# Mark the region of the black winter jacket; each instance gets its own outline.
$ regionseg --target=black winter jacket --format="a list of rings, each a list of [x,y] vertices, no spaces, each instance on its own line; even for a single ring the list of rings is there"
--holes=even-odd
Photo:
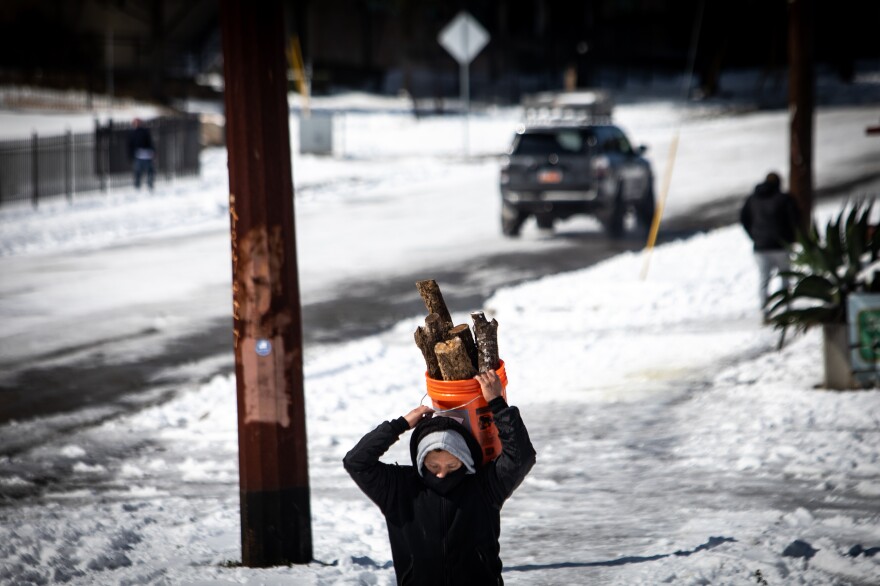
[[[786,246],[794,241],[799,218],[799,212],[796,204],[791,196],[780,191],[773,185],[761,182],[747,199],[741,211],[740,219],[743,226],[753,242],[755,251],[766,251],[783,250]]]
[[[146,127],[140,126],[132,129],[129,134],[128,139],[128,153],[129,159],[133,160],[135,158],[137,151],[143,149],[152,151],[155,149],[150,130]]]
[[[490,405],[502,445],[502,452],[495,460],[483,465],[480,446],[468,430],[451,418],[438,416],[423,420],[413,430],[411,445],[412,466],[383,464],[378,460],[410,426],[403,417],[383,423],[363,437],[343,460],[345,468],[365,494],[378,505],[386,520],[398,585],[502,585],[502,564],[499,556],[500,512],[502,505],[519,485],[535,463],[536,455],[517,408],[508,406],[502,397],[493,400]],[[455,429],[465,438],[473,456],[477,474],[465,475],[461,483],[444,496],[428,488],[414,467],[418,442],[425,434],[442,429]]]

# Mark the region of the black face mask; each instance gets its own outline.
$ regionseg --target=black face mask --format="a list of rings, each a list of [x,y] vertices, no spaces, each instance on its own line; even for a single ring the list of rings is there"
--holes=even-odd
[[[422,469],[423,473],[422,480],[427,487],[441,495],[445,495],[452,491],[455,487],[459,485],[464,478],[467,472],[467,467],[463,465],[453,472],[447,473],[444,478],[439,478],[424,467]]]

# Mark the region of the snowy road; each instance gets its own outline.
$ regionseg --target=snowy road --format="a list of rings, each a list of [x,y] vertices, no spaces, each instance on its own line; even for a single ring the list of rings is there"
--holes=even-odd
[[[192,365],[204,365],[203,378],[229,369],[231,340],[228,228],[221,228],[159,238],[142,238],[116,246],[0,258],[4,274],[15,276],[4,282],[2,311],[15,318],[0,336],[0,423],[65,412],[84,407],[138,408],[164,395],[155,391],[193,378]],[[584,266],[642,245],[640,237],[610,243],[588,220],[564,228],[552,239],[532,231],[517,242],[501,238],[498,223],[495,161],[474,164],[449,162],[420,182],[407,180],[405,197],[390,197],[388,186],[371,186],[390,201],[384,202],[372,198],[301,204],[298,217],[305,340],[308,345],[338,342],[374,333],[422,310],[414,281],[432,277],[443,283],[449,301],[475,309],[498,287]],[[458,246],[439,239],[426,225],[439,223],[463,234]],[[441,213],[426,214],[426,202],[442,201]],[[344,177],[338,186],[323,184],[321,188],[336,193],[348,187]],[[162,199],[149,203],[160,207]]]

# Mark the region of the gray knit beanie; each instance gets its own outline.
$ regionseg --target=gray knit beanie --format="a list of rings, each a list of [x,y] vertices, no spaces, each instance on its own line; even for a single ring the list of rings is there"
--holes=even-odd
[[[460,434],[452,430],[442,430],[426,434],[419,442],[417,452],[417,463],[416,467],[420,475],[424,475],[422,470],[425,458],[429,452],[437,449],[444,450],[448,452],[460,460],[466,468],[468,474],[475,474],[475,469],[473,459],[470,451],[464,439]]]

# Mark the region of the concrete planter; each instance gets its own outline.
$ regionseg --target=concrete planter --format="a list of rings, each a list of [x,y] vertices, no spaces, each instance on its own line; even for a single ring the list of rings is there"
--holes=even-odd
[[[853,376],[851,363],[847,324],[843,323],[835,323],[833,324],[823,324],[823,345],[825,380],[825,388],[843,390],[860,388]]]

